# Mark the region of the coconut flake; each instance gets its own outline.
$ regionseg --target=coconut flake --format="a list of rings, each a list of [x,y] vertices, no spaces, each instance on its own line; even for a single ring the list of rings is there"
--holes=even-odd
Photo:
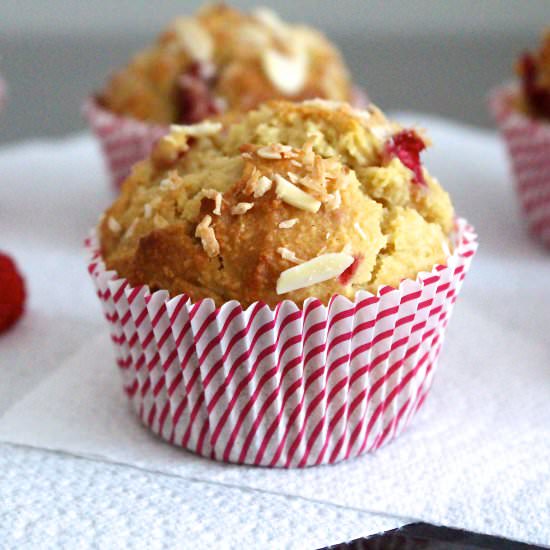
[[[287,180],[279,174],[275,174],[276,188],[276,193],[279,198],[285,202],[300,209],[315,213],[319,210],[322,203]]]
[[[255,203],[240,202],[235,205],[231,210],[231,214],[236,215],[242,215],[246,213],[248,211],[253,208],[254,204]]]
[[[287,220],[281,221],[278,225],[279,228],[284,229],[292,228],[298,221],[298,219],[297,218],[293,218]]]
[[[213,229],[211,226],[212,219],[210,215],[206,215],[197,226],[195,232],[196,237],[200,238],[203,248],[209,257],[219,256],[220,248]]]
[[[361,237],[362,239],[367,240],[367,236],[366,234],[358,222],[354,222],[354,227]]]
[[[325,202],[326,206],[329,210],[333,210],[338,209],[341,205],[342,201],[341,197],[340,190],[336,190],[333,194],[328,194]]]
[[[112,216],[110,216],[107,222],[108,227],[110,231],[114,233],[118,233],[120,232],[122,228],[119,222]]]
[[[218,122],[204,121],[196,124],[186,125],[179,125],[173,124],[169,127],[171,132],[177,134],[183,134],[187,136],[194,137],[210,136],[219,133],[222,128],[222,124]]]
[[[314,285],[337,277],[343,273],[354,261],[353,256],[342,253],[326,253],[301,264],[288,269],[281,273],[278,279],[276,289],[277,294],[283,294]]]
[[[304,260],[299,259],[292,250],[289,249],[284,247],[280,247],[276,249],[279,254],[280,254],[283,259],[290,261],[294,263],[299,264],[304,262]]]
[[[253,194],[254,198],[258,198],[263,196],[270,189],[272,185],[272,180],[266,176],[261,176],[256,183]]]

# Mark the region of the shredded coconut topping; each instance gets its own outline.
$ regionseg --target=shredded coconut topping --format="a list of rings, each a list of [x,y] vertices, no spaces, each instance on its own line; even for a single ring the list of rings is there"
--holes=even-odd
[[[214,257],[220,254],[220,247],[215,235],[214,229],[210,226],[212,221],[212,216],[206,215],[197,226],[195,232],[196,237],[200,238],[203,248],[209,257]]]
[[[156,228],[161,229],[168,226],[169,224],[167,220],[162,216],[160,214],[156,214],[153,219],[153,222]]]
[[[144,217],[147,219],[151,217],[152,215],[152,208],[151,204],[148,203],[144,205]]]
[[[329,210],[333,210],[338,209],[341,205],[342,202],[340,190],[337,189],[334,193],[328,194],[325,202],[326,206]]]
[[[138,223],[138,219],[137,218],[133,220],[133,221],[128,228],[124,234],[124,238],[128,238],[132,236]]]
[[[297,218],[293,218],[287,220],[281,221],[278,225],[279,228],[284,229],[292,228],[298,221],[298,219]]]
[[[200,193],[202,197],[203,196],[207,198],[215,201],[215,207],[212,213],[220,217],[221,213],[221,210],[223,197],[222,193],[212,188],[207,189],[203,189]]]
[[[162,189],[173,189],[175,188],[175,184],[173,180],[169,177],[160,181],[159,186]]]
[[[254,204],[245,202],[239,202],[241,203],[237,203],[233,208],[232,206],[231,213],[234,215],[242,215],[246,213],[248,211],[253,208]]]
[[[172,134],[181,134],[192,137],[198,137],[215,135],[220,132],[222,128],[222,124],[218,122],[204,121],[199,123],[190,125],[179,125],[173,124],[169,127]]]
[[[290,261],[294,263],[299,264],[304,262],[304,260],[299,259],[292,250],[289,249],[284,247],[280,247],[276,249],[279,254],[280,254],[283,259]]]
[[[107,222],[108,227],[110,231],[114,233],[118,233],[120,232],[122,228],[119,222],[112,216],[110,216]]]
[[[259,148],[256,152],[257,155],[262,158],[272,160],[289,159],[295,157],[296,153],[291,149],[293,148],[287,145],[277,144],[273,144]]]
[[[367,240],[367,236],[366,234],[358,222],[354,222],[354,227],[361,237],[362,239]]]
[[[254,198],[258,198],[263,196],[270,189],[272,185],[272,180],[265,176],[261,176],[256,183],[253,194]]]

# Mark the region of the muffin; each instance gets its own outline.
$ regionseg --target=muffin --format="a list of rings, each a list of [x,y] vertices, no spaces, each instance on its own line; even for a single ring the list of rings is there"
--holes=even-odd
[[[500,131],[503,136],[510,156],[518,194],[531,234],[544,244],[550,247],[550,28],[543,35],[539,51],[524,53],[515,66],[519,81],[513,84],[497,88],[490,97],[490,106]]]
[[[470,227],[455,218],[450,197],[420,163],[420,154],[429,142],[423,132],[390,122],[375,106],[357,111],[345,103],[317,99],[300,102],[270,101],[233,122],[209,122],[176,126],[156,144],[150,157],[135,166],[113,205],[107,210],[89,247],[92,252],[90,270],[111,325],[126,386],[143,421],[162,437],[196,452],[222,460],[274,466],[300,466],[337,461],[381,446],[402,428],[425,397],[440,348],[442,333],[476,245]],[[173,398],[174,380],[179,380],[180,394]]]
[[[135,56],[128,66],[116,72],[88,108],[92,128],[102,137],[99,129],[107,125],[107,119],[98,127],[97,110],[113,121],[131,119],[149,142],[136,152],[136,158],[128,154],[129,125],[121,136],[123,152],[111,151],[117,140],[111,128],[106,153],[112,163],[121,157],[138,160],[150,151],[151,139],[166,131],[171,123],[192,124],[224,114],[234,118],[268,100],[282,98],[296,101],[315,97],[347,101],[359,99],[353,91],[347,69],[338,51],[321,33],[305,26],[285,24],[275,13],[263,8],[247,14],[223,5],[205,7],[193,17],[182,17],[173,21],[154,43]],[[110,166],[118,183],[128,174],[130,163]]]

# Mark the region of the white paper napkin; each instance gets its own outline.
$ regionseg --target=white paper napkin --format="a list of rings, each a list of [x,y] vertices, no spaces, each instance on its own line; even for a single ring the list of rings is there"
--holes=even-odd
[[[0,171],[14,188],[0,187],[0,239],[8,234],[10,248],[21,260],[31,286],[31,309],[23,323],[0,341],[0,366],[10,365],[9,380],[17,391],[0,393],[0,440],[67,452],[171,474],[188,481],[220,483],[228,487],[249,488],[363,510],[444,523],[540,543],[550,543],[550,336],[550,301],[547,290],[550,273],[550,256],[524,235],[507,173],[505,156],[498,140],[491,134],[416,115],[431,132],[437,147],[429,156],[430,167],[452,194],[458,211],[476,225],[482,243],[453,316],[433,389],[423,409],[401,438],[372,455],[335,466],[286,471],[224,465],[202,459],[161,442],[147,432],[134,417],[121,393],[107,336],[85,270],[80,250],[81,239],[107,197],[95,148],[86,137],[53,145],[12,149],[0,154]],[[49,212],[34,215],[36,204],[50,202]],[[10,203],[7,223],[3,217],[5,196]],[[80,351],[66,361],[60,359],[79,347]],[[46,364],[43,374],[36,374],[43,360]],[[36,330],[41,330],[41,341],[36,342]],[[27,215],[27,222],[21,222],[21,211]]]

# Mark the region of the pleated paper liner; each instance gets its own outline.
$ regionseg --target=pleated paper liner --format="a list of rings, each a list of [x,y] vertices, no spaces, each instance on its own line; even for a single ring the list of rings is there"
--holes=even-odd
[[[514,175],[517,193],[531,234],[550,248],[550,121],[537,121],[523,113],[513,106],[518,93],[517,87],[509,85],[498,88],[491,93],[489,100],[489,105],[505,143],[509,154]]]
[[[113,190],[117,193],[122,183],[129,174],[132,166],[149,155],[156,141],[169,131],[169,126],[147,123],[136,119],[115,114],[99,104],[96,98],[90,96],[83,105],[83,113],[93,133],[99,141],[101,149],[105,158]],[[356,87],[353,91],[353,104],[358,108],[365,109],[370,101],[364,91]]]
[[[88,267],[109,324],[125,391],[142,422],[163,439],[201,455],[220,461],[276,467],[302,467],[336,462],[377,449],[398,435],[422,404],[430,388],[446,327],[454,304],[477,247],[476,235],[466,221],[458,218],[453,238],[455,248],[446,265],[436,265],[430,273],[420,273],[416,280],[404,280],[398,288],[384,287],[375,295],[365,291],[358,292],[354,300],[335,295],[327,306],[315,299],[308,299],[301,308],[286,299],[273,308],[258,302],[244,309],[234,300],[218,308],[210,298],[194,303],[185,295],[170,298],[166,291],[149,292],[148,287],[131,287],[128,281],[105,269],[94,233],[86,242],[90,258]]]

